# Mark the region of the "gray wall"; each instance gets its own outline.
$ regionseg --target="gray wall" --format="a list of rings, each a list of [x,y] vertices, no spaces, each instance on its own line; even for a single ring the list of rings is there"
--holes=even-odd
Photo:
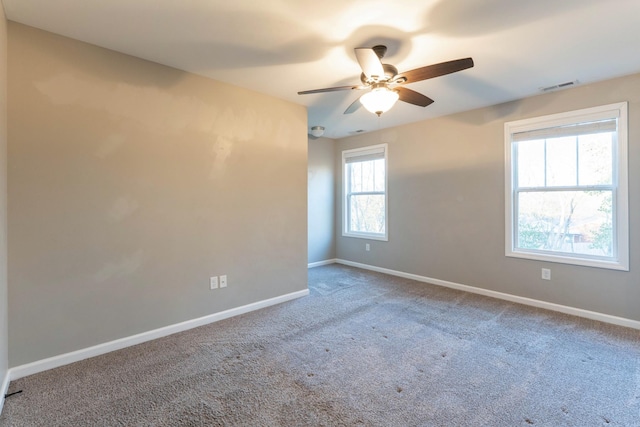
[[[0,382],[5,378],[8,368],[8,339],[7,288],[7,172],[6,168],[7,164],[7,23],[2,5],[0,2]]]
[[[335,171],[334,162],[336,149],[334,140],[323,138],[313,139],[309,138],[308,147],[308,262],[311,263],[328,260],[335,259],[335,240],[334,236],[335,220]]]
[[[307,215],[306,211],[307,135],[306,110],[302,106],[10,22],[9,27],[8,183],[9,275],[9,366],[16,366],[307,288]],[[228,274],[228,288],[209,291],[209,276]]]
[[[371,252],[365,252],[365,240],[341,237],[340,215],[336,229],[338,258],[457,283],[584,309],[640,321],[640,250],[640,133],[640,74],[538,96],[491,107],[338,140],[336,167],[340,165],[341,150],[384,142],[389,142],[389,242],[371,241]],[[504,257],[504,122],[606,104],[620,101],[629,101],[629,137],[630,271],[626,272],[549,263]],[[541,281],[541,267],[551,268],[552,281]],[[337,208],[339,213],[342,202],[338,191]]]

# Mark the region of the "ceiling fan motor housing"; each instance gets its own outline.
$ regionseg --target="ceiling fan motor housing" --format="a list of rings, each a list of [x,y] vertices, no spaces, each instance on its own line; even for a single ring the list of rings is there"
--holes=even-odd
[[[380,77],[376,76],[372,76],[375,78],[369,78],[363,73],[361,73],[360,79],[363,84],[367,85],[379,82],[383,82],[390,81],[398,74],[398,70],[395,66],[388,64],[382,64],[384,72],[384,76]]]
[[[382,59],[385,55],[387,51],[387,46],[383,45],[377,45],[372,48],[372,49],[378,57],[380,59]]]

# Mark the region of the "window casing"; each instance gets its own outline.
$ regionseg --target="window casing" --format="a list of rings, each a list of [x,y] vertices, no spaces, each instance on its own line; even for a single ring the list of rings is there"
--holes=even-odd
[[[627,102],[505,123],[505,216],[506,256],[629,271],[627,139]]]
[[[342,151],[343,187],[343,202],[342,206],[343,222],[343,236],[380,240],[388,241],[387,200],[387,143],[355,149]]]

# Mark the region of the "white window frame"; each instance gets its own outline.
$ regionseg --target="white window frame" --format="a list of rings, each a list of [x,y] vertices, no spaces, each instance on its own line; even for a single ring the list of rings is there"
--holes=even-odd
[[[388,241],[388,143],[370,146],[342,151],[342,177],[343,181],[342,190],[342,236],[376,240],[384,241]],[[357,232],[350,230],[349,211],[350,213],[349,198],[349,192],[350,184],[346,173],[347,163],[347,159],[357,157],[365,157],[379,155],[382,153],[385,165],[385,171],[384,192],[370,192],[367,194],[384,194],[385,204],[385,220],[384,233]]]
[[[521,120],[508,122],[504,124],[505,146],[505,256],[512,257],[618,270],[629,271],[628,171],[628,112],[627,101],[597,107]],[[584,123],[617,117],[617,141],[613,149],[613,177],[612,188],[614,213],[613,224],[614,255],[611,259],[593,258],[579,254],[553,253],[516,248],[515,228],[517,212],[516,203],[518,199],[516,193],[517,171],[513,139],[514,134],[580,123]]]

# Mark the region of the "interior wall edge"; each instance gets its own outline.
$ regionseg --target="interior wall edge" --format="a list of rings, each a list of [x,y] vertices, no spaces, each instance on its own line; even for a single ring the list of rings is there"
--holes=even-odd
[[[2,412],[5,398],[4,397],[8,391],[9,385],[11,380],[9,371],[7,371],[4,376],[0,390],[1,395],[0,396],[0,415]]]

